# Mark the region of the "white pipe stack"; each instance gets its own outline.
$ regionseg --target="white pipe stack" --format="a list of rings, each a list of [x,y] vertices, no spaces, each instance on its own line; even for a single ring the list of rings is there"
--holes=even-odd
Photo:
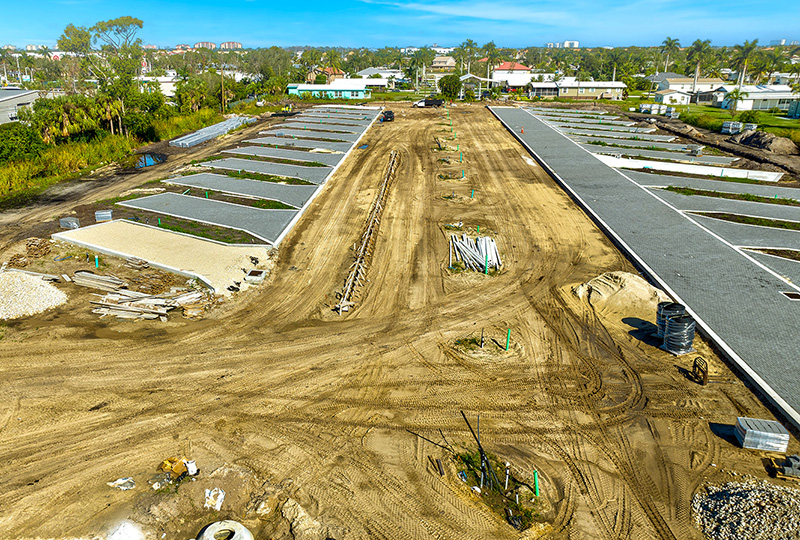
[[[499,269],[502,264],[498,249],[494,240],[489,237],[478,237],[474,240],[469,238],[464,233],[460,239],[456,236],[450,236],[450,249],[455,256],[456,260],[463,262],[466,268],[472,270],[480,272],[487,272],[487,267]],[[452,256],[450,261],[452,266]]]

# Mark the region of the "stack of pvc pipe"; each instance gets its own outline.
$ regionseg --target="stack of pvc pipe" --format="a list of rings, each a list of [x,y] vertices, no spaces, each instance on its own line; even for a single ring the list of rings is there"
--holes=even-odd
[[[237,128],[243,124],[255,122],[253,118],[235,116],[221,122],[201,129],[195,132],[177,139],[170,141],[169,145],[177,147],[191,147],[227,133],[232,130]]]
[[[498,249],[494,240],[488,237],[478,237],[473,240],[463,234],[461,238],[454,236],[450,236],[450,267],[453,263],[453,255],[457,261],[462,261],[466,268],[474,271],[485,272],[490,268],[494,268],[499,269],[502,264]]]

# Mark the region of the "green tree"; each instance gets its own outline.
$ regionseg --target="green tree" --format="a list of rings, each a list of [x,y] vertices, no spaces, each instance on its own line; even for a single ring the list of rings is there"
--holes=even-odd
[[[697,90],[697,82],[700,75],[701,65],[708,60],[711,52],[710,40],[704,40],[696,39],[689,48],[687,57],[689,61],[695,63],[695,67],[692,91],[695,94]]]
[[[450,100],[456,100],[461,90],[461,80],[457,74],[451,74],[441,78],[438,83],[441,94],[446,98]]]
[[[739,101],[741,101],[749,95],[747,92],[741,90],[740,87],[732,90],[726,94],[724,102],[728,102],[728,107],[731,112],[731,115],[734,116],[737,110],[738,105]]]
[[[491,70],[499,63],[502,58],[500,52],[493,41],[491,41],[482,46],[482,52],[486,58],[487,66],[487,71],[486,78],[489,79],[491,78]]]
[[[731,59],[732,65],[739,71],[737,80],[737,84],[741,87],[745,80],[748,69],[748,63],[757,51],[758,39],[751,41],[746,41],[741,45],[735,45]]]
[[[665,55],[665,66],[664,70],[665,72],[669,71],[670,57],[674,57],[679,50],[680,46],[679,40],[675,38],[667,37],[662,43],[661,49],[661,53]]]

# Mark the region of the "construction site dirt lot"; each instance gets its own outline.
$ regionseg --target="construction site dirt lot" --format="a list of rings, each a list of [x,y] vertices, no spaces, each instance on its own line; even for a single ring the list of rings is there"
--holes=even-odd
[[[557,539],[701,539],[691,514],[691,496],[704,485],[748,476],[767,479],[764,454],[737,447],[730,429],[737,416],[774,417],[699,337],[695,342],[698,354],[676,358],[659,349],[651,336],[656,304],[631,285],[590,302],[574,295],[571,288],[610,271],[637,272],[612,244],[481,105],[451,107],[453,135],[445,112],[393,104],[395,122],[374,125],[335,175],[281,245],[273,274],[262,287],[252,288],[199,321],[120,321],[95,318],[86,302],[71,301],[53,311],[0,325],[0,538],[104,537],[125,519],[137,523],[149,538],[193,539],[205,524],[227,518],[241,521],[259,538],[301,538],[300,526],[287,509],[296,503],[319,525],[316,538],[506,539],[543,537]],[[491,510],[455,475],[456,463],[447,451],[408,432],[475,452],[476,447],[460,413],[473,420],[480,414],[481,441],[488,452],[511,464],[511,474],[530,483],[537,470],[541,488],[536,526],[521,534]],[[390,190],[367,276],[355,309],[341,316],[332,311],[392,150],[398,150],[400,163]],[[503,256],[504,270],[491,276],[448,270],[448,234],[460,221],[462,231],[493,235]],[[201,475],[173,489],[152,490],[148,484],[163,459],[181,454],[197,461]],[[67,207],[56,203],[14,213],[15,227],[2,233],[6,249]],[[699,354],[707,360],[716,383],[701,387],[686,375]],[[204,509],[202,488],[222,487],[227,494],[220,510]],[[71,203],[78,205],[117,195],[106,183]],[[123,492],[106,484],[122,477],[133,477],[137,488]],[[456,346],[484,330],[485,349]],[[440,476],[428,457],[442,459],[446,475]],[[788,453],[799,452],[793,438]],[[439,151],[435,137],[449,148]]]

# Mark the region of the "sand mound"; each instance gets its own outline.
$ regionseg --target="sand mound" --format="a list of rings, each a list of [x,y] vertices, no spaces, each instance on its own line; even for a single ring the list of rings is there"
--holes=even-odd
[[[43,281],[38,277],[18,272],[1,272],[0,277],[0,320],[14,319],[39,313],[63,304],[67,301],[67,295],[51,284]]]
[[[772,133],[761,131],[747,130],[729,138],[728,141],[745,145],[779,154],[786,154],[791,155],[798,154],[798,147],[789,139],[785,137],[779,137]]]
[[[655,313],[657,302],[668,301],[669,297],[662,291],[654,287],[641,277],[637,275],[625,272],[618,271],[605,273],[585,283],[573,287],[572,292],[575,296],[587,302],[599,311],[631,312],[633,310],[651,311]]]

